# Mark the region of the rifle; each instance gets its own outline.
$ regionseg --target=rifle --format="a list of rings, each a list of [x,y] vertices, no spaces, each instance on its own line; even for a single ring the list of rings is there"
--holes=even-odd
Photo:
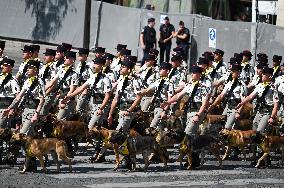
[[[216,72],[222,65],[223,67],[223,61],[222,61],[217,64],[217,65],[213,70],[210,75],[211,78],[214,79],[216,74]]]
[[[120,104],[121,103],[121,99],[125,89],[126,89],[128,82],[129,79],[127,75],[126,78],[125,78],[123,83],[122,88],[119,92],[118,90],[118,101],[117,99],[118,102],[116,103]]]
[[[255,109],[257,110],[262,106],[259,104],[265,104],[265,99],[264,101],[265,97],[265,96],[268,92],[270,88],[270,85],[267,85],[264,90],[261,96],[262,97],[257,97],[256,105]]]
[[[4,86],[13,78],[11,73],[9,73],[2,82],[2,83],[0,87],[0,92],[1,94],[4,90]]]
[[[81,64],[80,73],[79,77],[80,75],[79,80],[79,87],[83,81],[83,78],[82,73],[85,71],[86,67],[86,62],[82,62]]]
[[[26,103],[30,98],[31,100],[32,94],[32,89],[33,91],[38,84],[38,79],[35,79],[32,83],[27,92],[25,96],[24,95],[18,105],[19,108],[23,108]]]
[[[154,105],[157,99],[157,98],[159,95],[163,87],[166,80],[165,79],[161,79],[161,80],[156,91],[153,96],[151,100],[151,103],[149,107],[149,111],[153,111],[155,107]]]
[[[63,83],[64,83],[66,79],[70,74],[73,70],[73,68],[71,67],[69,67],[65,74],[64,75],[64,76],[57,85],[57,86],[54,91],[57,91],[55,92],[62,90],[63,88]]]

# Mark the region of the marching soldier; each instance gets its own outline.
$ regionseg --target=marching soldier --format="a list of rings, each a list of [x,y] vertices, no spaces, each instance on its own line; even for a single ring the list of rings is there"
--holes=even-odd
[[[44,54],[45,54],[45,59],[44,57],[45,63],[41,69],[40,69],[39,73],[39,77],[41,78],[45,85],[50,82],[53,77],[55,77],[56,73],[56,68],[54,64],[54,62],[56,54],[56,50],[48,49],[47,48]],[[45,96],[45,101],[40,113],[42,115],[47,115],[50,111],[54,103],[56,95],[52,93],[49,94]]]
[[[65,47],[63,46],[58,46],[56,51],[55,60],[54,64],[55,64],[56,71],[57,73],[60,68],[64,63],[64,55],[67,51]]]
[[[166,62],[162,62],[160,65],[160,69],[159,74],[160,79],[158,79],[153,83],[152,83],[145,89],[141,91],[141,96],[146,95],[152,92],[154,92],[154,94],[151,98],[151,104],[154,108],[154,117],[150,125],[150,127],[158,128],[162,130],[164,126],[160,123],[161,117],[162,112],[165,110],[161,108],[161,104],[167,101],[172,97],[173,93],[173,84],[171,84],[169,78],[168,79],[169,72],[171,69],[172,65]]]
[[[200,80],[203,82],[209,81],[212,85],[212,80],[210,76],[210,72],[208,71],[209,69],[209,60],[203,57],[199,57],[199,59],[197,63],[197,65],[203,69],[203,70]]]
[[[1,67],[2,63],[1,63],[4,57],[6,57],[4,54],[5,45],[5,41],[1,41],[0,39],[0,69],[1,71]]]
[[[216,98],[213,104],[208,108],[208,112],[210,112],[212,108],[222,101],[226,101],[224,102],[227,103],[228,107],[227,114],[227,120],[225,126],[226,129],[232,129],[232,128],[236,129],[235,122],[235,118],[236,112],[235,108],[241,101],[243,99],[247,96],[247,89],[246,85],[239,76],[242,69],[241,65],[237,64],[233,64],[231,69],[232,75],[232,80],[227,83],[224,88],[220,95]]]
[[[267,64],[260,62],[256,67],[256,71],[254,76],[251,81],[248,85],[248,90],[254,89],[256,86],[257,85],[262,82],[262,78],[263,70],[266,66],[267,68]]]
[[[121,62],[120,74],[120,78],[118,80],[117,88],[115,94],[115,96],[111,104],[111,108],[109,113],[108,118],[109,125],[112,125],[113,121],[113,114],[116,107],[117,105],[119,109],[119,114],[118,125],[116,129],[117,130],[121,130],[126,131],[129,129],[130,125],[136,114],[137,108],[138,105],[141,99],[140,93],[141,87],[140,79],[138,79],[135,75],[131,74],[132,68],[133,70],[134,65],[131,61],[127,60],[125,60]]]
[[[2,117],[3,111],[8,108],[20,90],[20,88],[16,80],[13,78],[12,73],[15,61],[7,58],[4,58],[2,63],[2,67],[0,77],[0,115],[1,113],[0,122],[0,128],[10,128],[10,120],[13,110],[11,110],[11,114],[5,117]]]
[[[44,89],[44,84],[41,79],[38,78],[39,63],[34,60],[29,60],[27,63],[27,75],[28,79],[24,82],[23,86],[20,92],[13,101],[8,108],[4,111],[4,115],[6,115],[7,116],[9,112],[13,109],[17,108],[17,104],[21,101],[22,105],[24,106],[24,110],[22,116],[22,126],[19,133],[23,133],[31,137],[34,133],[34,125],[37,120],[38,120],[38,116],[44,103],[45,92]]]
[[[79,50],[79,55],[78,60],[79,58],[79,63],[76,68],[76,71],[78,75],[78,86],[82,86],[90,77],[93,73],[92,74],[92,70],[89,66],[87,62],[86,63],[89,53],[89,49],[81,48]],[[87,112],[88,104],[88,91],[87,89],[81,93],[78,97],[77,100],[76,111],[82,114]]]
[[[23,54],[23,62],[20,64],[19,69],[16,75],[16,77],[15,77],[18,82],[20,86],[21,87],[22,87],[24,82],[26,79],[26,74],[28,66],[27,63],[31,58],[32,60],[33,55],[33,51],[34,51],[33,47],[26,45],[25,45],[23,50],[22,48]]]
[[[277,77],[282,75],[282,74],[280,66],[282,60],[282,56],[274,55],[273,58],[273,71],[274,69],[272,79],[273,83]]]
[[[52,92],[56,95],[59,91],[60,93],[59,99],[63,99],[68,93],[72,93],[76,88],[78,85],[78,76],[73,66],[76,59],[76,52],[71,51],[67,51],[65,57],[64,65],[62,67],[57,73],[53,79],[46,85],[46,93],[47,95],[51,93]],[[75,109],[75,98],[71,98],[66,104],[59,102],[60,106],[60,109],[57,116],[58,119],[67,120],[70,118],[73,112],[73,109]]]
[[[89,89],[89,90],[91,97],[90,101],[92,112],[92,117],[90,121],[89,122],[88,128],[91,129],[96,125],[102,125],[104,119],[106,119],[109,108],[109,101],[111,94],[111,92],[112,88],[110,79],[102,72],[103,68],[103,66],[105,63],[105,59],[101,58],[96,58],[93,60],[94,64],[94,74],[89,78],[88,78],[84,84],[71,93],[68,93],[67,95],[62,102],[62,103],[66,103],[69,99],[73,98],[87,89]]]
[[[31,47],[32,47],[34,52],[33,53],[33,57],[32,58],[37,61],[40,61],[39,57],[40,45],[31,45]]]
[[[241,52],[242,57],[242,61],[241,63],[242,69],[241,76],[247,85],[249,84],[254,75],[254,71],[252,66],[251,65],[250,60],[251,62],[251,57],[253,56],[249,50],[243,50],[245,51]]]
[[[163,105],[163,109],[166,110],[168,106],[172,103],[179,101],[184,95],[188,95],[190,97],[189,98],[186,111],[187,115],[186,127],[185,132],[189,140],[193,140],[197,135],[197,133],[199,126],[202,122],[205,116],[205,111],[208,105],[210,93],[210,83],[208,82],[201,82],[200,78],[203,71],[202,67],[194,66],[192,68],[192,73],[191,80],[188,82],[183,90],[176,94],[172,97],[164,104]]]
[[[253,121],[253,130],[255,130],[260,133],[264,132],[265,129],[268,124],[268,121],[274,105],[274,103],[278,103],[278,94],[275,87],[271,81],[273,73],[273,69],[271,68],[266,67],[263,69],[262,82],[263,83],[258,84],[254,90],[251,94],[241,101],[236,108],[237,109],[238,109],[236,113],[239,114],[241,111],[241,107],[245,105],[246,103],[251,101],[255,98],[257,98],[256,105],[255,109],[256,113],[255,117]]]
[[[106,62],[105,63],[104,67],[103,68],[103,72],[106,76],[107,77],[109,78],[113,86],[116,83],[119,75],[111,69],[111,66],[113,62],[113,59],[116,57],[112,54],[108,53],[106,53],[104,57]]]
[[[216,49],[214,53],[213,51],[214,56],[213,69],[210,76],[211,76],[212,79],[216,80],[220,79],[223,75],[227,73],[227,67],[225,63],[224,64],[223,59],[224,51],[220,50],[221,49]]]
[[[123,49],[127,49],[127,45],[121,44],[117,44],[117,48],[116,46],[117,52],[116,57],[114,57],[113,61],[110,67],[112,70],[118,65],[121,60],[122,55],[121,52]]]
[[[93,52],[94,52],[95,56],[95,57],[99,57],[100,58],[104,56],[105,52],[105,48],[101,47],[96,47]]]

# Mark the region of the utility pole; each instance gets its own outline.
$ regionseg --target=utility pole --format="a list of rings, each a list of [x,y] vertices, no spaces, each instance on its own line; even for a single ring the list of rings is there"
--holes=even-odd
[[[84,27],[83,43],[83,47],[89,49],[90,39],[90,25],[91,9],[91,1],[93,0],[86,0],[85,5],[85,10]]]

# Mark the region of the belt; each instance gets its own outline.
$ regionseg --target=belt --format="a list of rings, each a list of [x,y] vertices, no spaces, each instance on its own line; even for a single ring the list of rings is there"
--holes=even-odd
[[[134,101],[124,101],[122,102],[121,102],[119,106],[121,108],[119,109],[124,109],[128,108],[132,105]]]
[[[192,110],[190,111],[195,110],[199,110],[202,105],[202,102],[192,102],[190,105],[189,110]]]
[[[0,97],[0,108],[6,108],[13,102],[14,98],[8,97]]]
[[[25,100],[24,106],[25,108],[29,108],[33,109],[37,108],[38,105],[40,101],[39,99],[29,99]]]
[[[229,99],[228,102],[228,107],[236,107],[241,101],[241,99]]]
[[[93,95],[92,93],[93,101],[93,102],[97,102],[95,103],[100,102],[101,103],[104,99],[105,98],[105,94],[98,93],[94,93]]]

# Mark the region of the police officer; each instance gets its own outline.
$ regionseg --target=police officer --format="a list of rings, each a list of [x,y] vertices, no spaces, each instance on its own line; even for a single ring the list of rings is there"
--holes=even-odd
[[[61,92],[60,93],[59,99],[63,99],[68,93],[72,93],[76,88],[78,85],[78,76],[73,66],[76,59],[76,52],[72,51],[67,51],[65,55],[65,59],[64,64],[60,70],[59,68],[59,70],[53,79],[46,85],[47,95],[52,92],[52,93],[57,94],[57,92]],[[70,119],[74,109],[75,109],[75,98],[71,98],[66,104],[59,102],[60,109],[57,116],[58,119],[66,120]]]
[[[20,90],[20,88],[16,80],[13,78],[12,73],[15,61],[11,59],[5,58],[4,58],[2,63],[2,67],[0,77],[0,115],[1,113],[0,122],[0,128],[10,128],[10,120],[12,113],[5,117],[1,117],[4,110],[8,108],[8,107],[12,102]]]
[[[179,24],[179,28],[177,32],[175,32],[174,37],[176,37],[176,42],[177,46],[182,48],[183,50],[183,59],[186,63],[188,61],[189,45],[190,37],[190,33],[189,29],[184,26],[184,22],[182,21],[180,21]]]
[[[167,111],[168,111],[168,109],[164,110],[161,106],[164,102],[168,101],[173,94],[173,84],[171,84],[169,78],[168,79],[169,72],[172,66],[172,65],[166,62],[162,62],[160,65],[160,69],[159,74],[160,79],[158,79],[153,83],[149,85],[146,89],[141,92],[141,95],[145,95],[154,92],[154,94],[151,99],[151,104],[154,108],[154,117],[152,121],[151,122],[150,127],[157,128],[163,130],[163,125],[160,123],[162,112]]]
[[[238,129],[235,125],[236,120],[235,117],[236,112],[235,108],[241,101],[243,99],[247,96],[247,89],[246,85],[239,76],[242,69],[241,65],[239,64],[233,64],[231,69],[232,75],[232,80],[227,83],[224,88],[220,95],[216,98],[213,104],[208,108],[208,112],[210,112],[212,108],[222,101],[226,101],[224,102],[227,103],[228,107],[227,114],[227,120],[225,126],[226,129],[233,129],[231,128]]]
[[[79,48],[79,56],[78,58],[79,62],[75,70],[77,72],[79,81],[78,86],[80,86],[84,84],[90,77],[93,74],[89,64],[88,65],[87,60],[89,53],[89,49],[83,48]],[[87,94],[88,90],[86,89],[85,91],[80,94],[82,95],[78,95],[76,109],[76,111],[82,114],[86,113],[88,109],[88,96]]]
[[[55,57],[56,53],[56,50],[50,49],[46,49],[45,53],[44,61],[45,59],[45,65],[41,68],[39,72],[39,76],[45,84],[49,83],[54,76],[55,78],[56,72],[56,68],[54,64]],[[47,115],[50,111],[54,104],[55,96],[56,98],[55,94],[50,94],[45,96],[45,101],[40,113],[42,115]]]
[[[268,124],[268,121],[274,105],[274,103],[278,103],[279,100],[277,91],[274,85],[271,81],[273,73],[273,69],[268,67],[263,68],[262,83],[259,83],[251,94],[241,101],[236,108],[237,109],[238,109],[237,113],[241,113],[241,107],[255,98],[257,98],[256,105],[255,109],[256,113],[255,117],[253,121],[253,130],[255,130],[260,133],[264,132],[265,129]]]
[[[172,44],[171,39],[172,39],[174,34],[175,34],[175,30],[174,26],[170,23],[169,17],[165,17],[164,20],[164,25],[163,23],[160,27],[160,36],[159,40],[160,54],[160,63],[163,62],[164,62],[164,57],[166,57],[166,62],[168,62],[170,61],[170,57],[171,45]]]
[[[149,18],[148,21],[148,25],[143,28],[140,35],[140,43],[143,50],[143,58],[141,63],[141,67],[143,65],[145,61],[144,60],[145,55],[148,54],[150,49],[152,48],[156,48],[157,39],[156,38],[156,32],[154,28],[155,24],[155,19],[153,18]]]
[[[24,49],[22,49],[23,53],[23,62],[20,64],[19,69],[16,75],[16,77],[15,77],[18,82],[21,88],[23,84],[26,79],[27,66],[27,62],[31,59],[32,59],[34,50],[33,47],[26,45],[25,44]]]
[[[165,105],[163,105],[164,110],[166,110],[167,106],[172,103],[179,101],[184,95],[188,95],[189,97],[186,113],[187,113],[187,117],[185,133],[190,140],[193,140],[197,135],[197,133],[199,126],[202,122],[205,116],[205,110],[207,107],[209,99],[210,92],[210,83],[208,82],[201,82],[200,78],[203,71],[202,67],[194,66],[192,68],[192,74],[191,79],[186,85],[184,89],[169,99]]]
[[[24,110],[22,116],[22,126],[19,133],[23,133],[31,137],[34,133],[34,125],[37,120],[38,120],[38,116],[44,103],[45,92],[44,88],[44,84],[41,79],[38,78],[38,74],[39,66],[38,62],[34,60],[29,60],[27,63],[27,75],[28,79],[24,82],[23,86],[20,92],[16,97],[11,104],[4,112],[7,116],[9,112],[13,109],[17,108],[17,104],[21,101],[21,102],[24,106]]]
[[[108,118],[109,125],[112,125],[113,121],[113,114],[116,107],[117,105],[119,109],[119,114],[118,125],[116,129],[117,130],[121,130],[126,131],[129,129],[130,125],[136,114],[137,108],[138,105],[141,99],[141,95],[137,95],[140,93],[141,87],[140,79],[135,76],[136,75],[131,74],[131,72],[134,66],[134,64],[130,61],[126,59],[126,60],[122,61],[121,64],[120,73],[120,77],[118,80],[117,88],[115,94],[115,96],[111,104],[111,108],[109,113]]]

